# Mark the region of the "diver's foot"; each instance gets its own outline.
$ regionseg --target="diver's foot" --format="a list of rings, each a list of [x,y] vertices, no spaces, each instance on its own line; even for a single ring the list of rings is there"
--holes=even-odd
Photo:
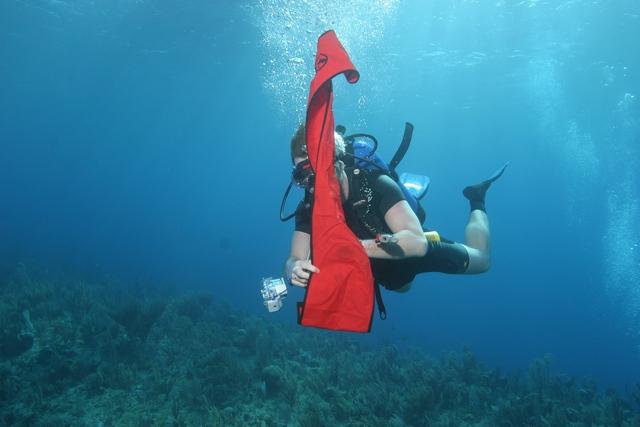
[[[465,187],[463,190],[464,197],[468,199],[472,205],[472,210],[474,210],[473,205],[475,203],[484,205],[485,197],[487,189],[490,187],[492,181],[486,180],[481,183]],[[480,209],[484,210],[484,207],[480,208]]]
[[[486,212],[485,207],[485,200],[486,192],[494,181],[500,178],[509,164],[508,162],[489,178],[477,184],[465,187],[463,190],[464,197],[468,199],[470,203],[470,208],[472,211],[478,209]]]

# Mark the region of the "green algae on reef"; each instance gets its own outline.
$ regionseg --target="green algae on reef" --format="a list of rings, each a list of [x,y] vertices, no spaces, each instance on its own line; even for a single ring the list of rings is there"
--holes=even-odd
[[[31,276],[22,264],[11,274],[0,280],[0,426],[397,426],[640,426],[640,386],[636,386],[625,401],[614,391],[599,393],[594,382],[551,375],[549,357],[534,361],[525,374],[504,374],[484,367],[468,349],[436,360],[416,351],[401,351],[393,346],[374,348],[357,344],[345,336],[271,323],[262,318],[237,312],[210,295],[131,291],[120,285]]]

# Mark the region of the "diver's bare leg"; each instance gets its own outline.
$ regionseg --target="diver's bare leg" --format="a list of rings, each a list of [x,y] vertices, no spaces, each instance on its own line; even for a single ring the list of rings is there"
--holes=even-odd
[[[491,262],[490,232],[489,221],[485,208],[485,196],[488,189],[504,172],[508,165],[508,161],[503,167],[486,180],[478,184],[466,187],[463,191],[463,195],[470,201],[470,216],[465,229],[465,244],[469,257],[469,264],[465,273],[468,274],[476,274],[485,272],[490,268]]]
[[[469,264],[465,274],[476,274],[485,272],[490,268],[491,260],[490,229],[488,215],[480,209],[476,209],[470,212],[469,220],[465,228],[465,244],[469,257]]]

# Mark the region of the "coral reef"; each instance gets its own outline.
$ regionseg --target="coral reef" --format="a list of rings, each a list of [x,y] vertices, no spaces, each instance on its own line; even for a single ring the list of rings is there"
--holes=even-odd
[[[391,345],[378,348],[354,342],[349,336],[276,324],[262,318],[240,313],[207,294],[180,294],[155,291],[135,292],[121,285],[32,277],[22,264],[10,275],[0,281],[0,426],[342,426],[640,426],[640,384],[631,390],[626,400],[615,391],[600,392],[593,382],[551,374],[549,356],[533,362],[526,373],[502,374],[499,370],[486,368],[469,349],[435,359],[415,350],[401,350]]]

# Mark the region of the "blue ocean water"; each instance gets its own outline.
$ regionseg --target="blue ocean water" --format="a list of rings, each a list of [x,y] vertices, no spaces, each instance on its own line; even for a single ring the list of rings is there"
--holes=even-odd
[[[603,385],[623,388],[640,380],[640,207],[639,203],[640,61],[635,45],[640,38],[640,4],[636,1],[382,1],[285,1],[114,1],[10,0],[0,3],[0,258],[5,268],[20,262],[89,275],[109,275],[125,282],[171,283],[190,289],[206,289],[236,307],[278,322],[295,324],[294,301],[304,296],[299,289],[291,289],[286,308],[274,315],[265,314],[258,292],[261,277],[281,274],[293,225],[278,222],[278,208],[290,174],[289,139],[303,116],[317,35],[333,27],[362,75],[356,86],[335,81],[335,119],[352,130],[372,132],[381,140],[380,152],[390,158],[399,142],[405,120],[416,126],[412,147],[399,170],[428,174],[433,182],[425,203],[429,225],[451,239],[462,240],[468,209],[460,189],[487,176],[507,160],[513,162],[504,177],[489,192],[487,206],[493,233],[493,270],[481,276],[459,277],[432,274],[419,277],[409,295],[384,294],[389,319],[374,322],[372,334],[361,339],[418,347],[435,354],[470,346],[485,363],[508,370],[524,369],[532,359],[552,353],[555,371],[594,378]]]

